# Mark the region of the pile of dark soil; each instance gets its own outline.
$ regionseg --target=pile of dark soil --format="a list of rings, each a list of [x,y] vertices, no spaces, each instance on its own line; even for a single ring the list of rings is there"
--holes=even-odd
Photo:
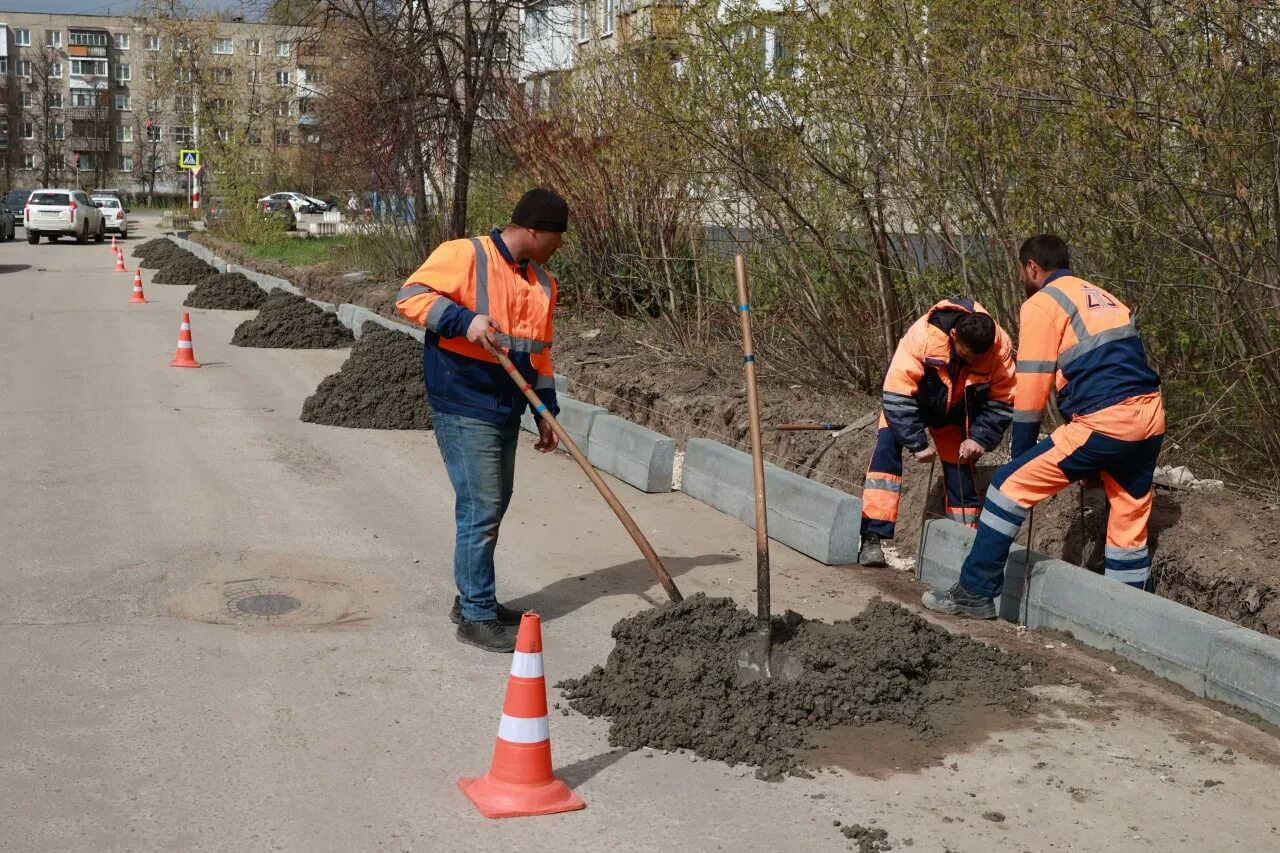
[[[258,315],[238,326],[231,341],[235,346],[275,348],[312,349],[338,348],[350,346],[354,340],[352,333],[340,323],[335,315],[324,311],[303,297],[284,291],[270,294],[262,303]]]
[[[775,620],[775,647],[803,667],[798,679],[744,682],[738,670],[738,652],[756,642],[754,616],[727,598],[708,598],[700,594],[678,604],[651,610],[619,621],[611,631],[616,643],[604,668],[596,667],[584,677],[559,683],[572,708],[589,716],[610,718],[610,744],[630,748],[689,749],[706,758],[758,766],[758,778],[774,778],[799,766],[813,730],[887,723],[922,733],[947,720],[962,705],[1025,710],[1034,700],[1024,688],[1031,682],[1029,661],[965,637],[948,633],[895,604],[875,599],[859,617],[830,624],[804,620],[793,612]]]
[[[191,255],[185,250],[180,248],[170,240],[163,238],[155,238],[134,247],[131,254],[140,260],[143,267],[157,269],[178,257]]]
[[[187,307],[228,310],[256,310],[269,298],[267,293],[241,273],[215,273],[198,283],[188,295],[183,304]]]
[[[176,253],[168,257],[162,264],[152,280],[153,284],[194,285],[218,272],[215,268],[185,250],[178,249]]]
[[[431,422],[425,398],[422,374],[422,344],[409,335],[387,329],[376,329],[367,327],[338,372],[325,378],[303,405],[301,421],[347,427],[381,429],[431,429]]]

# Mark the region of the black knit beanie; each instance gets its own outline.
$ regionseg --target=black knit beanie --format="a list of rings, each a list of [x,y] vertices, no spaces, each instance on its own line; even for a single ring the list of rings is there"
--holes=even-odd
[[[534,188],[525,193],[515,206],[511,219],[512,223],[520,226],[543,231],[564,232],[568,230],[568,204],[558,193],[542,188]]]

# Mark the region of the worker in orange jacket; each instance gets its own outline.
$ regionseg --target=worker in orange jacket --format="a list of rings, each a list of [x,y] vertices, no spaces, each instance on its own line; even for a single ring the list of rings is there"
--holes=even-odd
[[[976,618],[995,618],[994,598],[1002,592],[1005,566],[1014,537],[1032,508],[1070,483],[1100,476],[1110,505],[1105,551],[1105,576],[1138,588],[1149,588],[1151,560],[1147,540],[1154,470],[1166,428],[1159,377],[1149,364],[1129,310],[1116,296],[1072,274],[1068,246],[1056,235],[1036,235],[1020,247],[1021,278],[1028,297],[1021,310],[1011,461],[997,472],[986,495],[974,543],[963,564],[960,580],[948,590],[927,591],[922,601],[931,610]],[[1040,424],[1051,390],[1056,388],[1058,408],[1069,421],[1047,438],[1038,441]]]
[[[937,303],[911,326],[898,345],[884,381],[879,431],[864,483],[858,564],[865,566],[885,566],[882,540],[893,538],[902,482],[902,451],[905,447],[920,462],[942,461],[946,516],[969,526],[975,526],[980,503],[973,476],[972,464],[999,444],[1011,420],[1015,381],[1011,340],[977,301],[950,298]]]
[[[520,421],[528,401],[492,353],[504,348],[523,379],[533,387],[541,402],[534,409],[558,414],[551,351],[558,282],[542,267],[559,249],[568,226],[568,205],[558,194],[542,188],[530,190],[517,203],[508,226],[485,236],[442,243],[400,288],[396,304],[398,312],[425,328],[423,375],[437,443],[456,496],[454,574],[458,593],[450,613],[459,640],[492,652],[513,652],[521,613],[497,602],[494,557],[500,525],[513,493],[515,455]],[[558,441],[546,421],[539,419],[538,451],[551,452]]]

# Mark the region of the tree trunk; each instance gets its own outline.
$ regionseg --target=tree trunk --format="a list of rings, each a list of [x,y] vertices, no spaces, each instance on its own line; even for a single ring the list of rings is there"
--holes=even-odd
[[[469,185],[471,174],[472,150],[475,121],[473,116],[463,116],[459,121],[455,139],[456,147],[456,154],[449,225],[450,235],[456,239],[466,237],[468,229],[468,207]]]

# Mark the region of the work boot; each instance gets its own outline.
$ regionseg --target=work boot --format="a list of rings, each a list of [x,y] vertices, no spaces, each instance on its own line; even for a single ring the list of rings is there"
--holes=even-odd
[[[519,626],[524,612],[513,609],[499,603],[496,606],[496,618],[499,623],[505,626]],[[456,595],[449,615],[450,620],[455,624],[461,624],[463,620],[459,597]]]
[[[488,651],[500,653],[514,653],[517,632],[511,626],[503,625],[497,620],[493,620],[475,621],[464,620],[459,624],[456,634],[459,641]]]
[[[960,582],[956,582],[949,590],[930,590],[923,594],[922,601],[925,607],[935,612],[977,619],[993,619],[997,616],[993,599],[970,592],[962,586]]]
[[[857,560],[858,564],[864,567],[886,567],[887,563],[881,543],[881,537],[873,533],[866,533],[862,538]]]

